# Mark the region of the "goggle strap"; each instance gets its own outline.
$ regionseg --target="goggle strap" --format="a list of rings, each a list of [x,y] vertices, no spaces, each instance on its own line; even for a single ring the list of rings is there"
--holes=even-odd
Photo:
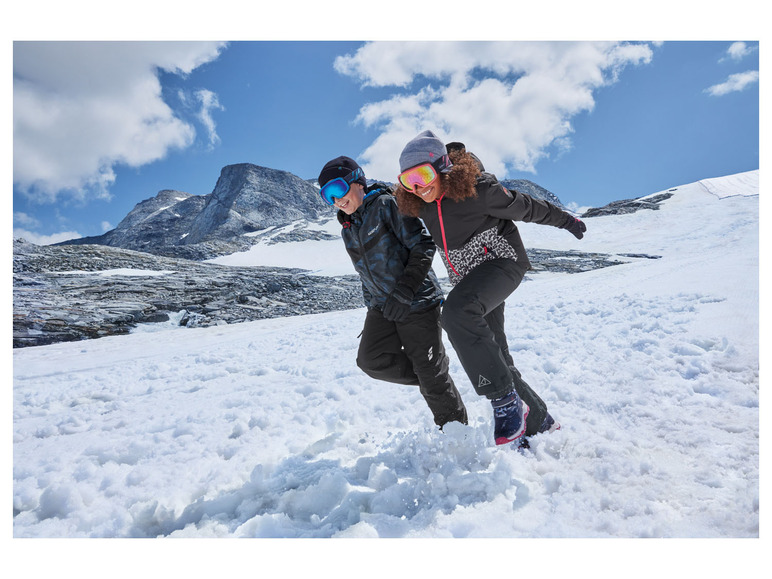
[[[439,174],[440,173],[445,172],[449,170],[453,165],[450,160],[449,155],[446,154],[432,164]]]

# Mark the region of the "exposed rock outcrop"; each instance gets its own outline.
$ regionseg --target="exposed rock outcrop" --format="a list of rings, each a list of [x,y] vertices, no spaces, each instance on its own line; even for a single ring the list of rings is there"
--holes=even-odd
[[[96,245],[39,246],[16,239],[14,243],[13,303],[13,347],[34,346],[128,333],[142,323],[163,323],[191,327],[199,327],[269,318],[342,310],[363,307],[361,283],[356,275],[329,277],[310,275],[304,270],[267,267],[235,267],[160,256],[135,251]],[[529,249],[534,274],[545,271],[575,273],[619,264],[629,260],[617,256]],[[440,277],[446,292],[450,290],[446,277]]]
[[[659,204],[673,196],[674,189],[667,192],[652,196],[641,198],[616,201],[600,208],[592,208],[584,212],[581,216],[582,218],[595,217],[609,215],[617,215],[633,213],[637,211],[645,209],[650,210],[659,210]]]
[[[233,267],[157,256],[139,252],[96,245],[58,246],[38,246],[17,240],[14,244],[13,347],[33,346],[127,333],[141,323],[164,322],[175,319],[180,326],[196,327],[363,307],[361,284],[355,275],[330,278],[309,275],[303,270],[263,267]]]

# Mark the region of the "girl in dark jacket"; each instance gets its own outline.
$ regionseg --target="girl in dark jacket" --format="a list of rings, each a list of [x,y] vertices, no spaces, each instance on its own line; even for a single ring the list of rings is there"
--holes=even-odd
[[[504,329],[505,299],[518,287],[530,265],[522,240],[514,221],[532,222],[567,229],[580,240],[586,228],[582,222],[550,203],[504,188],[493,175],[483,172],[478,159],[460,148],[449,155],[445,145],[430,131],[424,131],[406,145],[400,157],[400,173],[396,197],[401,213],[423,219],[439,250],[453,287],[444,303],[441,322],[476,392],[492,401],[494,417],[494,436],[496,444],[505,444],[540,432],[551,431],[559,427],[547,410],[545,403],[523,380],[510,355]]]
[[[441,427],[452,420],[467,424],[466,409],[448,371],[449,361],[443,344],[439,319],[443,295],[431,266],[436,247],[420,220],[400,214],[390,188],[381,184],[367,185],[364,172],[353,159],[343,156],[329,161],[319,174],[320,195],[326,203],[338,209],[338,219],[342,227],[341,234],[347,251],[360,278],[367,311],[357,357],[357,365],[372,378],[400,384],[417,385],[433,414],[435,423]]]

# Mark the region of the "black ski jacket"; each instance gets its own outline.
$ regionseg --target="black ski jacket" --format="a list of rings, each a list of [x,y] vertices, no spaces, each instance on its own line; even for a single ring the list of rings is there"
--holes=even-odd
[[[421,207],[419,217],[424,221],[439,249],[441,257],[448,271],[449,279],[454,286],[474,268],[485,261],[498,258],[508,258],[514,260],[526,270],[530,269],[530,264],[515,221],[531,222],[563,228],[574,221],[571,215],[552,204],[515,191],[510,191],[500,184],[494,175],[483,172],[476,182],[477,196],[458,201],[443,197]]]
[[[365,198],[359,209],[350,216],[339,210],[337,216],[343,228],[341,234],[347,251],[355,268],[361,279],[365,302],[368,308],[382,309],[387,297],[398,284],[403,284],[415,293],[410,311],[420,311],[439,304],[443,298],[443,294],[431,265],[436,248],[434,242],[419,219],[400,214],[391,189],[384,184],[375,184],[367,187]]]

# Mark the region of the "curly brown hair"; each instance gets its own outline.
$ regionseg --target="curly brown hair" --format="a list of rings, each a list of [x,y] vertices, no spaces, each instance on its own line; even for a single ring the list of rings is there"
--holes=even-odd
[[[446,174],[440,174],[441,189],[445,192],[445,196],[457,202],[470,197],[475,197],[477,194],[475,186],[477,177],[481,174],[477,160],[471,155],[463,151],[454,151],[449,154],[453,166],[451,172]],[[406,189],[398,182],[395,195],[400,212],[409,216],[418,217],[420,210],[425,203],[422,199]]]

